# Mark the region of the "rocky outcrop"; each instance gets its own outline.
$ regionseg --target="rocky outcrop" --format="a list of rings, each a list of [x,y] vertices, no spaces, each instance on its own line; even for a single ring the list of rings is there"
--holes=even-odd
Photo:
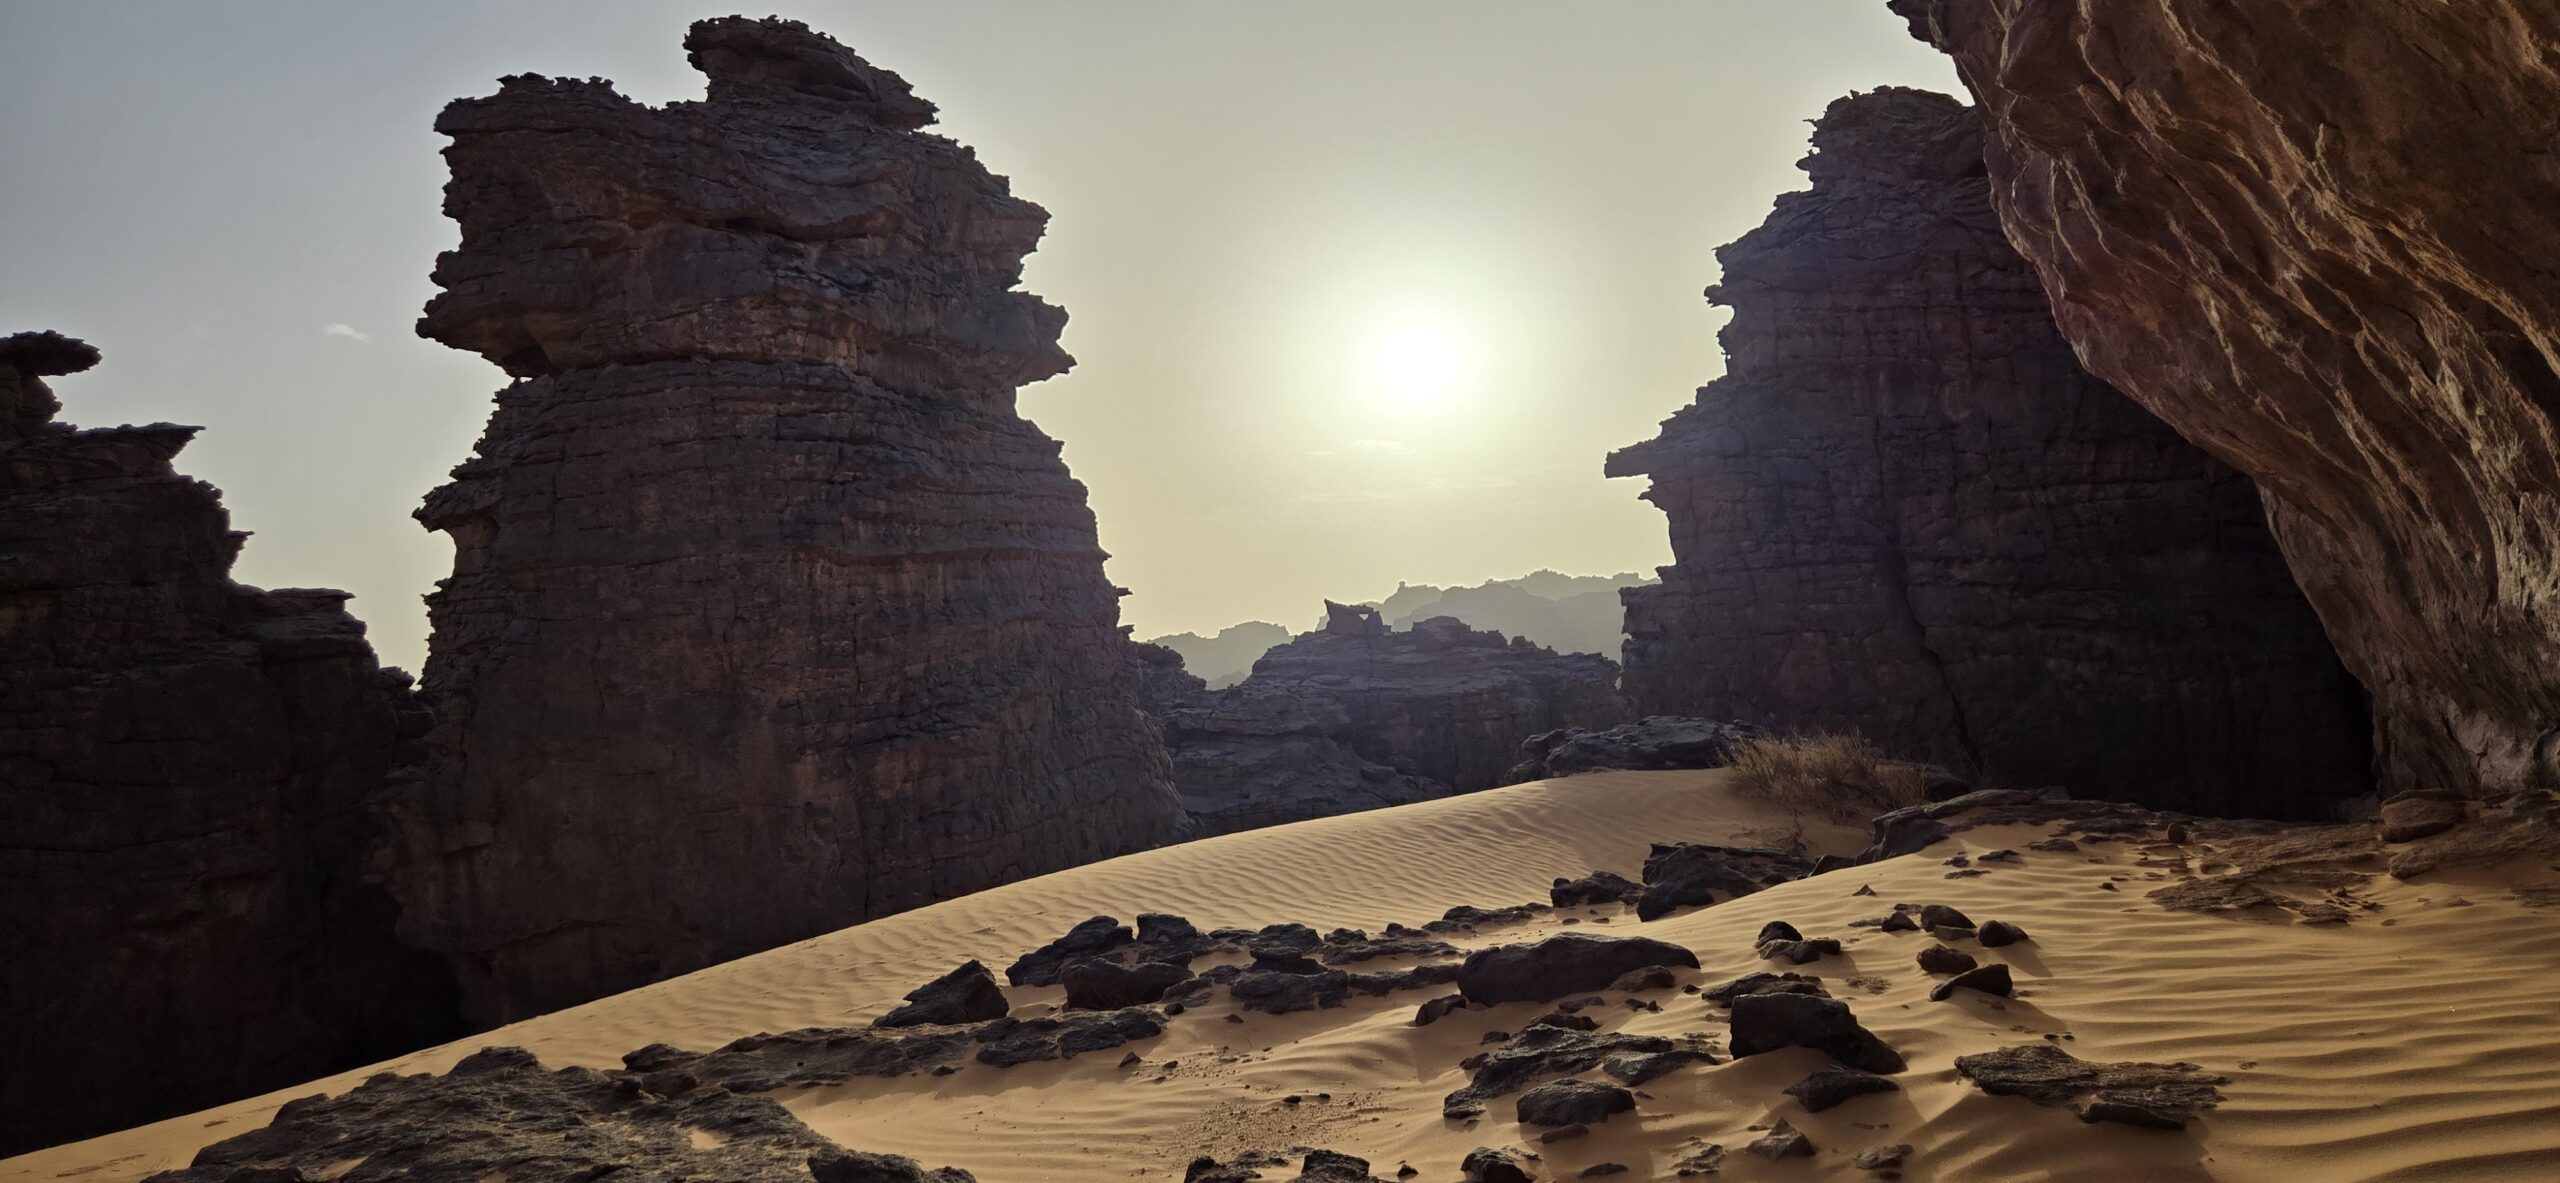
[[[0,1155],[95,1134],[292,1083],[452,1035],[457,1024],[449,974],[391,941],[391,901],[362,880],[371,834],[367,817],[405,739],[421,731],[404,673],[379,668],[343,592],[242,587],[228,574],[243,542],[211,486],[173,471],[171,461],[199,429],[166,424],[80,430],[52,421],[59,406],[42,379],[94,366],[96,350],[50,332],[0,338],[0,980]]]
[[[2075,792],[2198,810],[2311,816],[2369,788],[2365,708],[2276,552],[2251,484],[2077,365],[2033,272],[2006,243],[1991,207],[1974,115],[1946,96],[1891,88],[1836,101],[1815,126],[1810,191],[1782,196],[1766,223],[1719,252],[1724,277],[1707,295],[1734,312],[1722,335],[1728,372],[1665,424],[1660,436],[1612,455],[1609,474],[1653,478],[1646,496],[1669,515],[1674,559],[1660,586],[1627,591],[1626,687],[1639,712],[1750,720],[1776,729],[1857,731],[1892,753],[2001,783],[2069,785]]]
[[[2352,669],[2374,693],[2381,774],[2387,788],[2492,792],[2554,783],[2560,769],[2560,530],[2560,287],[2560,228],[2549,216],[2560,82],[2540,48],[2560,39],[2560,12],[2538,2],[2357,6],[2347,20],[2332,6],[2291,0],[2236,6],[2201,0],[2102,6],[1894,0],[1916,34],[1950,52],[1988,124],[1991,190],[2011,239],[2038,270],[2059,324],[2087,366],[2258,482],[2287,559]]]
[[[1169,649],[1141,647],[1151,714],[1160,722],[1185,804],[1200,837],[1418,801],[1502,784],[1524,736],[1564,727],[1604,727],[1623,717],[1612,662],[1592,655],[1566,655],[1440,617],[1400,632],[1386,627],[1373,607],[1327,603],[1328,625],[1269,651],[1241,684],[1213,692],[1182,673]]]
[[[1736,749],[1765,732],[1749,724],[1657,715],[1603,729],[1565,728],[1533,736],[1521,745],[1517,763],[1506,775],[1507,782],[1515,783],[1601,770],[1656,770],[1717,768],[1729,764]]]
[[[1016,413],[1015,388],[1070,365],[1056,340],[1065,315],[1014,286],[1046,219],[961,146],[921,131],[935,111],[900,79],[795,22],[728,18],[695,24],[685,46],[710,81],[708,100],[647,108],[601,82],[518,76],[441,114],[460,247],[439,258],[421,335],[486,356],[514,375],[474,455],[417,514],[456,545],[455,572],[430,599],[434,777],[404,804],[395,883],[405,934],[466,966],[469,1014],[488,1022],[545,1010],[884,914],[1177,837],[1182,817],[1156,731],[1145,717],[1090,511],[1052,441]]]

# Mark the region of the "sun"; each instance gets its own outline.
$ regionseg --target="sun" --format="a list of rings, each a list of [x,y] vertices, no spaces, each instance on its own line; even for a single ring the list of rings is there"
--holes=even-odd
[[[1363,366],[1366,390],[1380,404],[1395,409],[1422,410],[1446,406],[1462,395],[1469,384],[1469,353],[1464,336],[1450,322],[1437,318],[1411,315],[1384,324],[1367,343]]]

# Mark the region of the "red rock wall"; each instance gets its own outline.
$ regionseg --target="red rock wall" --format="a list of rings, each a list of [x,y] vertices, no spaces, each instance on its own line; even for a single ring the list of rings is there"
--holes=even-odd
[[[418,514],[456,543],[455,573],[430,600],[434,778],[404,804],[397,889],[404,934],[463,963],[472,1017],[491,1022],[553,1008],[910,907],[1172,839],[1183,823],[1163,748],[1147,719],[1083,489],[1013,402],[1016,385],[1063,371],[1062,313],[1013,287],[1046,219],[960,146],[921,132],[933,108],[841,46],[794,23],[732,19],[697,23],[686,45],[711,79],[710,100],[648,109],[598,83],[510,77],[495,97],[457,101],[441,117],[462,244],[439,260],[422,335],[483,354],[515,374],[475,454]]]
[[[2551,782],[2560,766],[2560,426],[2560,224],[2550,216],[2560,179],[2559,7],[2529,1],[2170,0],[2100,6],[2040,0],[1893,0],[1916,34],[1948,51],[1981,106],[1994,199],[2013,243],[2036,267],[2062,330],[2088,367],[2261,484],[2288,561],[2351,667],[2375,695],[2382,775],[2388,787],[2490,791]]]
[[[249,589],[228,578],[241,542],[212,487],[172,471],[171,460],[199,429],[167,425],[78,430],[50,421],[56,404],[41,378],[89,368],[96,351],[48,333],[0,339],[0,687],[0,1031],[0,1156],[104,1132],[288,1085],[460,1033],[451,974],[437,960],[393,943],[390,899],[363,881],[373,835],[369,816],[405,740],[422,730],[403,675],[380,669],[341,592]]]
[[[1993,783],[2042,785],[2190,810],[2293,816],[2322,813],[2369,787],[2362,701],[2283,567],[2250,484],[2079,367],[2053,324],[2035,274],[2005,242],[1982,175],[1981,138],[1971,112],[1947,96],[1890,88],[1834,103],[1815,127],[1810,190],[1781,196],[1766,223],[1719,252],[1724,277],[1708,296],[1734,312],[1722,335],[1728,370],[1652,439],[1611,456],[1610,475],[1652,477],[1647,497],[1668,514],[1675,560],[1656,587],[1627,589],[1626,686],[1638,713],[1737,719],[1790,731],[1858,731],[1898,756],[1930,760]]]

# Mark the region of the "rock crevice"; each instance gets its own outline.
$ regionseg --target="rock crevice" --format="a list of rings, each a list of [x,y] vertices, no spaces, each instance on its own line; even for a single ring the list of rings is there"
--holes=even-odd
[[[2308,817],[2367,791],[2369,750],[2362,700],[2285,569],[2250,483],[2078,366],[2032,270],[2007,243],[1991,202],[1975,115],[1949,97],[1889,87],[1835,102],[1815,126],[1810,190],[1781,196],[1765,223],[1718,253],[1725,272],[1707,296],[1734,311],[1721,336],[1729,368],[1649,439],[1612,455],[1609,474],[1652,478],[1647,496],[1669,516],[1674,560],[1659,585],[1626,590],[1625,687],[1638,713],[1743,719],[1778,730],[1860,732],[1894,755],[1952,767],[1970,776],[2198,810]]]

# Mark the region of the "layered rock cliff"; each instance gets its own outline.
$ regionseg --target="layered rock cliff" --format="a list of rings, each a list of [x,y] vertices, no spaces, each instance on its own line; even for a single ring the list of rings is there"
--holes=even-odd
[[[417,515],[455,542],[455,572],[430,599],[434,777],[404,804],[396,883],[404,933],[466,965],[469,1013],[486,1022],[549,1009],[880,915],[1177,837],[1183,818],[1155,727],[1146,719],[1083,488],[1015,405],[1015,387],[1065,370],[1061,311],[1014,287],[1047,217],[956,143],[922,132],[935,111],[900,79],[795,22],[730,18],[693,25],[689,59],[710,78],[708,100],[646,108],[600,82],[512,76],[493,97],[456,101],[440,117],[462,245],[439,259],[422,335],[487,357],[513,374],[476,452]]]
[[[1183,800],[1202,836],[1423,800],[1500,785],[1527,736],[1563,727],[1604,727],[1626,718],[1612,661],[1592,655],[1563,654],[1446,618],[1424,621],[1405,631],[1390,630],[1374,609],[1329,604],[1328,625],[1268,651],[1244,682],[1215,692],[1180,671],[1178,655],[1163,649],[1151,660],[1151,710],[1161,722]]]
[[[2522,0],[2453,4],[2182,0],[2133,5],[1894,0],[1916,34],[1951,53],[1989,128],[1990,185],[2010,237],[2037,269],[2061,327],[2090,369],[2259,482],[2287,558],[2349,664],[2375,695],[2382,774],[2389,787],[2492,791],[2554,782],[2560,763],[2560,327],[2560,225],[2550,217],[2560,135],[2560,8]]]
[[[228,576],[242,542],[212,486],[174,472],[170,462],[199,429],[165,424],[82,430],[52,421],[59,406],[42,378],[91,368],[96,350],[53,333],[0,338],[0,958],[0,1155],[106,1131],[297,1082],[459,1033],[451,977],[438,962],[392,942],[390,899],[362,880],[372,835],[367,816],[404,741],[423,730],[402,673],[381,669],[339,591],[245,588]]]
[[[2053,323],[2034,273],[2007,244],[1990,204],[1973,113],[1947,96],[1889,88],[1835,102],[1815,126],[1810,190],[1781,197],[1767,222],[1719,252],[1724,277],[1707,295],[1734,312],[1722,335],[1729,366],[1652,439],[1611,456],[1610,475],[1652,477],[1647,497],[1668,514],[1675,561],[1659,586],[1627,590],[1626,688],[1640,713],[1744,719],[1778,729],[1859,731],[1898,756],[1940,763],[1995,782],[2042,785],[2190,810],[2309,816],[2368,788],[2366,727],[2359,698],[2277,555],[2250,483],[2079,367]]]

